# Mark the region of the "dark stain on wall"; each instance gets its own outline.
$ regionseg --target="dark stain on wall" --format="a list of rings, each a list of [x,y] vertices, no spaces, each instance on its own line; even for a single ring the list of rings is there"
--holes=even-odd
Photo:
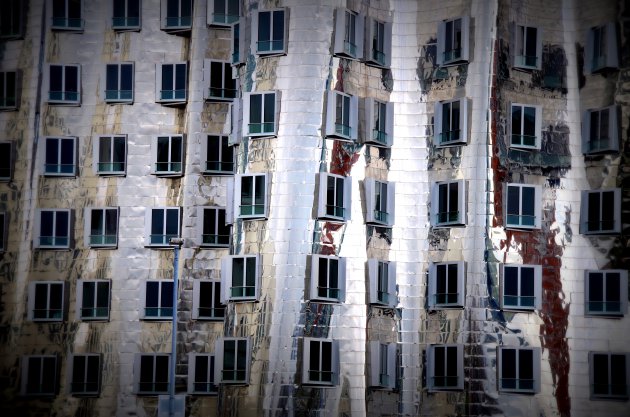
[[[563,94],[567,93],[566,77],[567,61],[564,49],[560,45],[548,44],[544,44],[543,49],[541,71],[532,70],[532,86],[548,90],[561,92]]]

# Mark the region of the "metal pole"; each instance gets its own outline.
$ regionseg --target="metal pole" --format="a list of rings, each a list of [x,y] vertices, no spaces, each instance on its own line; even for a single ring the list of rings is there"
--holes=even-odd
[[[174,248],[173,273],[173,291],[172,314],[172,326],[171,349],[171,356],[169,374],[169,416],[172,417],[175,415],[174,409],[175,395],[175,379],[177,352],[176,346],[178,301],[178,273],[179,253],[183,240],[181,239],[172,238],[169,242]]]

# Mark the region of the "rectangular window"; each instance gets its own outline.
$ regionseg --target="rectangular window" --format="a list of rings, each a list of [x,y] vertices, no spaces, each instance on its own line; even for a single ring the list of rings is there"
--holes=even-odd
[[[93,248],[102,247],[117,247],[118,215],[118,207],[108,207],[106,208],[86,208],[85,212],[86,226],[86,245]]]
[[[326,173],[318,173],[319,182],[318,197],[318,207],[317,218],[322,219],[345,221],[350,219],[351,209],[351,177],[345,177],[338,175]]]
[[[71,245],[71,211],[68,209],[38,209],[38,213],[35,224],[35,235],[33,244],[34,248],[47,249],[68,249]]]
[[[617,30],[615,22],[610,22],[600,26],[593,27],[589,30],[585,53],[585,72],[590,73],[595,73],[604,69],[619,68],[619,53],[617,39]]]
[[[213,354],[189,353],[188,378],[188,393],[199,395],[216,395],[218,392],[218,387],[215,381],[215,355]]]
[[[327,91],[327,98],[326,123],[326,137],[344,140],[356,141],[358,136],[358,101],[357,97],[337,91]]]
[[[132,103],[134,98],[134,93],[133,89],[134,83],[134,63],[116,63],[114,64],[106,64],[105,99],[106,102],[113,103]]]
[[[173,312],[173,298],[174,282],[170,280],[151,280],[146,282],[145,293],[145,300],[144,319],[155,319],[160,320],[172,318]]]
[[[445,345],[430,345],[427,354],[428,365],[427,380],[429,391],[438,391],[459,390],[463,389],[464,374],[463,363],[463,345],[449,344]]]
[[[12,180],[13,162],[13,146],[12,142],[8,141],[0,141],[0,182],[4,182]]]
[[[84,26],[81,7],[82,5],[82,0],[52,0],[52,30],[61,30],[82,31]]]
[[[276,91],[270,91],[266,92],[244,93],[243,98],[244,105],[243,110],[243,130],[247,136],[253,137],[260,136],[275,136],[277,133],[277,125],[280,108],[280,93]]]
[[[511,106],[511,134],[510,145],[512,148],[535,149],[540,149],[541,145],[542,123],[542,106],[537,106],[512,103]]]
[[[57,390],[58,366],[57,356],[53,355],[31,355],[22,357],[21,390],[21,395],[38,396],[54,396]]]
[[[439,147],[451,146],[456,145],[466,144],[468,137],[468,99],[463,98],[458,100],[450,101],[436,102],[434,106],[434,144]]]
[[[79,280],[77,283],[77,317],[84,321],[91,320],[108,320],[110,308],[110,286],[111,284],[109,280]]]
[[[81,100],[80,93],[81,80],[80,77],[80,65],[62,64],[48,64],[48,103],[53,104],[66,104],[79,105]]]
[[[580,219],[580,233],[585,234],[616,234],[621,232],[621,189],[615,188],[606,190],[582,191],[582,195]]]
[[[437,65],[444,66],[468,62],[469,58],[469,16],[464,16],[459,18],[444,21],[439,23],[438,28],[437,51]]]
[[[507,347],[498,347],[498,391],[503,392],[526,393],[535,393],[540,391],[540,348],[531,348],[521,347],[517,348]]]
[[[366,206],[366,223],[370,223],[385,226],[393,226],[395,214],[395,184],[392,182],[384,182],[375,180],[367,177],[364,181],[365,186]]]
[[[397,376],[396,369],[396,343],[384,343],[377,341],[369,341],[368,348],[370,363],[370,381],[369,385],[373,388],[380,389],[392,389],[396,387],[396,380]]]
[[[255,301],[259,298],[260,272],[260,258],[256,255],[246,255],[236,256],[234,255],[223,258],[221,262],[221,280],[223,289],[221,302]]]
[[[230,236],[231,228],[229,224],[226,224],[226,212],[225,208],[213,207],[199,207],[199,217],[202,221],[201,228],[201,242],[200,246],[207,247],[229,247],[230,241]]]
[[[332,386],[338,384],[339,376],[339,348],[337,340],[328,340],[315,338],[305,337],[304,341],[303,368],[302,383],[309,385],[317,385]]]
[[[396,287],[396,266],[395,262],[381,261],[374,259],[368,259],[367,263],[368,267],[368,273],[370,286],[369,297],[370,304],[380,305],[392,308],[396,306],[397,302]]]
[[[0,3],[0,39],[5,40],[22,38],[24,34],[24,28],[25,8],[26,2],[22,0],[5,0]]]
[[[236,65],[244,63],[246,58],[245,35],[243,31],[245,27],[245,20],[241,18],[241,19],[235,22],[231,26],[231,64]]]
[[[154,174],[160,176],[179,176],[183,174],[183,169],[184,139],[184,135],[171,135],[167,136],[158,136],[154,142],[152,150],[155,163]]]
[[[505,217],[505,228],[531,229],[539,229],[541,226],[541,198],[542,198],[540,186],[523,184],[507,184],[505,191],[505,201],[504,205],[507,209]]]
[[[361,59],[363,56],[363,39],[365,20],[365,16],[346,9],[335,9],[334,55],[354,59]]]
[[[365,60],[367,64],[387,68],[391,65],[391,50],[392,28],[391,23],[380,21],[370,17],[367,17],[367,28],[366,39],[368,43]]]
[[[466,209],[467,202],[466,189],[466,182],[463,180],[438,182],[433,185],[431,204],[431,224],[435,227],[443,227],[462,226],[466,225],[467,214]]]
[[[428,293],[429,297],[428,304],[430,309],[464,308],[465,292],[465,274],[466,270],[464,261],[455,261],[453,262],[447,262],[431,263],[429,269]]]
[[[207,24],[211,26],[226,27],[235,22],[237,22],[240,16],[240,0],[208,0],[207,9]]]
[[[587,270],[585,273],[585,314],[589,315],[618,317],[626,314],[628,302],[628,271],[624,270]]]
[[[514,25],[512,37],[512,47],[514,48],[513,59],[513,67],[521,69],[536,69],[540,70],[542,66],[542,36],[541,29],[536,27],[519,25]]]
[[[112,28],[115,30],[139,30],[141,26],[140,25],[141,9],[140,0],[113,0]]]
[[[542,305],[542,269],[540,265],[526,265],[506,264],[502,266],[501,299],[502,308],[506,310],[529,310],[540,309]]]
[[[195,280],[193,282],[193,307],[192,318],[198,320],[205,320],[222,321],[225,316],[225,306],[221,301],[221,282],[217,281]]]
[[[236,83],[236,79],[232,78],[232,68],[231,63],[227,61],[223,61],[206,59],[204,62],[204,78],[205,94],[204,98],[209,101],[229,101],[235,98],[237,94]]]
[[[363,141],[372,145],[390,147],[393,143],[393,103],[380,101],[373,98],[365,98],[365,124],[366,130],[364,136]]]
[[[187,62],[179,62],[181,63],[161,64],[156,64],[156,102],[168,104],[181,104],[187,101]]]
[[[13,110],[17,108],[17,71],[0,71],[0,110]]]
[[[591,395],[591,399],[618,399],[627,400],[629,396],[628,382],[630,381],[630,354],[626,353],[594,352],[589,352],[590,377]]]
[[[241,218],[266,218],[267,214],[267,174],[238,174],[236,177],[235,188],[236,206],[238,209],[237,216]]]
[[[75,354],[70,357],[71,368],[70,373],[71,377],[70,386],[70,392],[76,396],[94,396],[100,394],[101,366],[101,355],[97,354]]]
[[[125,175],[126,171],[126,163],[127,141],[126,135],[103,135],[95,138],[93,148],[93,153],[94,169],[95,173],[102,176],[115,175]]]
[[[217,366],[215,373],[215,381],[224,384],[248,384],[250,367],[250,352],[249,339],[243,338],[226,337],[217,340],[215,347],[215,354]]]
[[[192,28],[192,18],[193,0],[161,0],[161,29],[168,32],[176,32],[187,31]]]
[[[61,281],[42,281],[38,282],[33,282],[29,284],[28,304],[28,315],[30,320],[41,322],[60,322],[64,320],[65,297],[65,283]]]
[[[582,120],[582,153],[586,155],[613,152],[619,152],[619,137],[618,106],[614,105],[603,108],[587,110],[584,114]]]
[[[254,41],[254,49],[258,55],[272,55],[285,54],[287,50],[288,20],[288,9],[276,9],[272,10],[264,10],[253,13],[252,34]]]
[[[76,159],[77,149],[76,151],[77,141],[76,137],[45,137],[44,140],[45,141],[43,157],[44,161],[44,176],[74,176],[77,174]]]
[[[134,364],[134,383],[135,393],[140,395],[144,394],[151,395],[168,393],[169,383],[170,354],[136,354]]]
[[[159,208],[152,208],[147,210],[147,216],[145,223],[147,230],[147,246],[168,246],[171,238],[176,238],[180,237],[180,227],[181,209],[178,207],[161,207]]]
[[[203,168],[204,174],[225,174],[229,175],[234,174],[235,168],[235,156],[234,147],[230,145],[229,136],[213,135],[207,135],[205,145],[205,159]]]
[[[345,301],[346,283],[346,259],[341,257],[320,255],[313,255],[311,261],[310,292],[309,300],[321,302],[342,303]]]

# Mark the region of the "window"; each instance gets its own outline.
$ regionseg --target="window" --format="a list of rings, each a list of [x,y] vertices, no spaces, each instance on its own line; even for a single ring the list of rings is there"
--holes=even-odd
[[[337,303],[345,301],[346,283],[345,284],[346,266],[346,259],[341,257],[320,255],[313,255],[311,261],[310,291],[310,295],[309,299],[312,301]]]
[[[337,340],[330,340],[306,337],[305,336],[304,341],[303,367],[302,378],[302,384],[315,385],[331,386],[339,384],[339,348]]]
[[[0,71],[0,110],[13,110],[17,108],[17,71]]]
[[[74,396],[85,395],[89,396],[94,395],[98,395],[100,391],[101,355],[97,354],[75,354],[70,357],[70,372],[71,377],[70,386],[70,391]]]
[[[604,316],[623,316],[627,312],[628,298],[628,270],[587,270],[585,273],[585,314],[589,315]]]
[[[434,106],[434,142],[436,146],[441,147],[466,144],[468,140],[468,99],[457,99],[459,100],[436,102]]]
[[[395,210],[395,188],[393,182],[384,182],[375,180],[371,178],[364,179],[366,199],[366,223],[376,224],[386,226],[391,226],[394,224]]]
[[[240,19],[231,25],[231,65],[244,64],[246,57],[246,43],[244,30],[245,26],[245,19]]]
[[[200,246],[207,247],[229,247],[230,239],[230,225],[226,223],[226,212],[225,208],[213,207],[199,207],[199,212],[198,216],[201,220],[201,228],[200,232],[201,236],[201,241]]]
[[[397,375],[396,370],[396,343],[384,343],[377,341],[369,341],[368,349],[370,361],[370,379],[369,385],[374,388],[391,389],[395,388]]]
[[[106,76],[105,97],[105,101],[111,103],[129,103],[133,102],[134,96],[133,86],[134,84],[134,63],[117,63],[115,64],[106,64]]]
[[[180,234],[180,225],[181,209],[178,207],[161,207],[147,210],[147,216],[145,223],[147,230],[146,234],[148,246],[168,246],[171,238],[178,238]]]
[[[373,98],[365,98],[365,109],[366,131],[363,141],[373,145],[390,147],[393,142],[393,103],[380,101]]]
[[[227,27],[231,24],[238,21],[240,14],[240,0],[208,0],[207,11],[207,24],[211,26]]]
[[[455,261],[453,262],[447,262],[431,263],[429,269],[428,294],[429,298],[428,303],[430,309],[460,308],[464,307],[465,293],[465,262],[461,261]]]
[[[499,347],[497,352],[498,360],[498,390],[502,392],[529,393],[535,393],[540,391],[540,367],[541,355],[540,348],[512,347]]]
[[[155,319],[159,320],[172,318],[173,312],[173,292],[174,284],[172,280],[151,280],[146,282],[145,293],[145,300],[144,319]]]
[[[237,93],[236,84],[236,80],[232,78],[232,67],[230,62],[206,59],[204,62],[204,85],[206,89],[205,94],[205,99],[211,101],[228,101],[234,99]]]
[[[542,305],[542,286],[541,281],[542,269],[540,265],[527,265],[505,264],[502,266],[501,299],[501,305],[504,310],[529,310],[540,309]]]
[[[326,137],[344,140],[356,141],[358,134],[358,101],[357,97],[337,91],[327,91],[327,98],[326,125]]]
[[[25,9],[26,2],[22,0],[6,0],[0,3],[0,39],[5,40],[22,38],[24,33],[24,25]]]
[[[441,227],[462,226],[466,225],[467,214],[466,209],[467,202],[466,189],[466,182],[463,180],[450,181],[438,182],[433,185],[431,205],[431,224],[436,227]]]
[[[94,248],[101,247],[117,247],[118,215],[118,207],[107,207],[105,208],[85,208],[85,215],[86,222],[85,235],[86,238],[85,242],[86,246]]]
[[[188,393],[200,395],[216,395],[218,392],[218,387],[215,382],[215,355],[213,354],[189,353],[188,378]]]
[[[273,10],[264,10],[253,13],[252,32],[252,36],[254,37],[255,53],[259,55],[280,55],[285,54],[287,50],[288,28],[288,9],[275,9]]]
[[[13,147],[12,142],[8,141],[0,141],[0,182],[4,182],[12,180],[13,162]]]
[[[235,169],[235,154],[233,146],[230,145],[229,136],[211,135],[207,135],[205,145],[205,161],[202,169],[205,174],[226,174],[230,175],[234,173]]]
[[[506,184],[504,207],[508,207],[505,220],[505,228],[530,229],[539,229],[541,226],[541,190],[540,186],[523,184]]]
[[[628,384],[630,380],[630,354],[626,353],[594,352],[589,352],[591,398],[596,399],[628,399],[629,395]]]
[[[582,152],[585,154],[594,154],[619,151],[619,137],[618,106],[614,105],[599,109],[592,109],[585,112],[582,121]]]
[[[241,218],[267,218],[267,189],[268,183],[267,174],[239,174],[236,176],[235,189],[235,195],[237,200],[236,205],[238,209],[237,216]]]
[[[50,64],[48,67],[48,103],[53,104],[65,104],[80,105],[80,88],[81,84],[80,75],[80,66],[67,64],[66,65],[56,64]]]
[[[41,281],[37,282],[33,282],[29,284],[28,304],[28,315],[29,320],[41,322],[59,322],[64,320],[65,296],[65,283],[61,281]]]
[[[38,209],[38,213],[35,223],[35,235],[33,244],[34,248],[47,249],[68,249],[71,245],[71,211],[68,209]]]
[[[610,22],[600,26],[594,27],[589,30],[585,53],[585,72],[590,73],[594,73],[607,68],[619,68],[619,58],[617,38],[617,31],[615,22]]]
[[[225,307],[221,302],[221,282],[217,281],[193,280],[193,292],[194,296],[193,301],[193,307],[192,318],[198,320],[216,320],[223,321],[225,314]]]
[[[334,51],[334,55],[357,59],[363,58],[363,39],[365,19],[363,15],[344,9],[335,9],[335,16]]]
[[[77,317],[84,321],[91,320],[108,320],[110,307],[110,280],[79,280],[77,283],[77,297],[76,301],[77,309]]]
[[[103,135],[95,138],[93,149],[94,172],[99,175],[103,176],[116,175],[125,175],[126,171],[126,163],[127,141],[126,135]]]
[[[536,106],[512,103],[511,106],[511,136],[510,145],[512,148],[535,149],[540,149],[541,145],[542,123],[542,106]]]
[[[140,30],[140,9],[141,11],[140,0],[113,0],[112,28],[115,30]]]
[[[620,233],[621,229],[621,189],[616,188],[604,190],[582,191],[580,231],[583,234],[613,234]]]
[[[58,369],[57,357],[54,355],[31,355],[22,357],[21,390],[22,395],[31,395],[48,396],[55,395],[57,388]]]
[[[469,59],[469,16],[464,16],[460,18],[440,22],[438,26],[437,53],[437,64],[441,66],[452,65],[467,62]]]
[[[368,17],[367,20],[367,31],[366,38],[369,43],[367,50],[366,63],[385,68],[389,67],[391,63],[391,49],[392,27],[390,22],[384,22]]]
[[[82,17],[82,12],[81,8],[82,4],[82,0],[52,0],[52,30],[63,30],[82,31],[84,24]]]
[[[184,135],[170,135],[168,136],[158,136],[153,144],[152,150],[155,163],[153,174],[160,176],[179,176],[183,174],[183,167]]]
[[[536,69],[540,70],[542,66],[542,36],[541,29],[536,27],[519,25],[514,25],[512,34],[513,62],[513,67],[521,69]]]
[[[396,266],[395,262],[380,261],[376,259],[368,259],[367,263],[368,267],[369,285],[369,303],[392,308],[397,305],[396,288]]]
[[[317,217],[321,219],[336,220],[344,221],[350,219],[351,211],[351,177],[345,177],[338,175],[326,173],[318,173],[319,183]]]
[[[254,137],[257,136],[275,136],[277,133],[277,125],[280,108],[280,93],[275,91],[270,91],[266,92],[244,93],[243,98],[244,105],[243,110],[243,130],[246,136]]]
[[[192,25],[192,14],[193,0],[161,0],[161,29],[168,32],[172,32],[187,31],[191,29]]]
[[[151,395],[154,394],[167,394],[169,385],[170,354],[136,354],[134,364],[134,383],[135,393]]]
[[[215,360],[218,365],[216,369],[214,381],[224,384],[248,384],[250,367],[250,352],[249,339],[243,338],[226,337],[217,340],[215,347]]]
[[[187,62],[179,62],[181,63],[163,64],[156,64],[156,101],[161,103],[170,104],[181,104],[187,101]]]
[[[77,173],[76,168],[76,145],[77,139],[74,137],[44,137],[44,151],[41,155],[43,156],[44,176],[75,176]]]
[[[464,381],[463,362],[463,345],[453,344],[447,344],[445,345],[430,345],[427,354],[428,365],[427,380],[429,391],[462,390]]]
[[[260,286],[260,272],[259,267],[260,263],[260,259],[258,255],[234,255],[225,257],[221,261],[221,268],[222,302],[254,301],[259,298]]]

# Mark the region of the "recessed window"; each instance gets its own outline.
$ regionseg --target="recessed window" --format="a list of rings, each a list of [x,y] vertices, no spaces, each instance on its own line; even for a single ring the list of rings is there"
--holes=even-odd
[[[180,234],[180,227],[181,209],[178,207],[163,207],[159,208],[152,208],[147,210],[145,222],[146,232],[146,246],[169,246],[170,238],[178,238]]]
[[[172,318],[173,312],[173,292],[174,284],[172,280],[151,280],[146,282],[145,290],[144,319],[149,319],[162,320]]]
[[[392,308],[396,306],[397,302],[396,287],[396,266],[395,262],[381,261],[374,259],[368,259],[368,274],[370,286],[369,289],[369,300],[370,304],[384,306]]]
[[[429,298],[428,303],[430,309],[464,308],[465,286],[465,262],[461,261],[455,261],[453,262],[442,262],[430,264],[429,270],[428,293]]]
[[[23,37],[24,31],[25,8],[26,2],[22,0],[6,0],[0,3],[0,39],[4,40],[19,39]]]
[[[394,224],[395,210],[395,188],[393,182],[386,182],[375,180],[367,177],[364,181],[365,186],[366,204],[366,223],[387,226],[391,226]]]
[[[221,282],[217,281],[197,280],[193,280],[193,305],[192,318],[198,320],[222,321],[225,316],[225,305],[221,303]]]
[[[533,149],[540,149],[541,145],[542,123],[542,106],[537,106],[513,103],[511,106],[511,128],[510,145],[512,148]]]
[[[267,218],[267,174],[237,174],[235,181],[235,190],[237,213],[237,217],[246,219]]]
[[[365,57],[366,63],[380,67],[389,67],[391,62],[391,40],[392,34],[391,23],[381,21],[368,17],[367,22],[367,26],[366,41],[370,43],[367,48],[367,56]]]
[[[221,267],[221,283],[223,290],[223,295],[221,301],[230,301],[234,302],[243,301],[254,301],[259,298],[260,286],[260,260],[258,255],[233,255],[222,258]]]
[[[345,9],[335,9],[334,55],[356,59],[361,59],[363,56],[363,42],[365,19],[364,15]]]
[[[59,322],[64,320],[65,296],[65,283],[61,281],[42,281],[38,282],[33,282],[29,284],[28,302],[28,315],[30,320],[41,322]]]
[[[313,255],[311,261],[310,291],[309,298],[312,301],[339,303],[345,302],[346,290],[346,259],[341,257],[320,255]]]
[[[115,175],[125,175],[126,171],[127,135],[103,135],[95,137],[93,148],[93,153],[94,169],[95,173],[102,176]]]
[[[436,102],[434,106],[434,144],[439,147],[467,144],[468,138],[468,100],[464,98],[456,100]]]
[[[165,104],[184,104],[187,100],[187,62],[179,62],[181,63],[156,64],[156,101]]]
[[[351,209],[351,177],[345,177],[338,175],[326,173],[318,173],[319,182],[317,218],[324,219],[344,221],[350,219]]]
[[[97,396],[100,392],[101,368],[101,354],[75,354],[70,356],[70,373],[71,377],[70,384],[70,392],[76,396]]]
[[[21,388],[21,395],[38,396],[51,396],[56,394],[57,389],[58,367],[57,357],[54,355],[31,355],[22,357]]]
[[[0,141],[0,182],[4,182],[12,180],[13,164],[13,146],[12,142],[8,141]]]
[[[628,302],[628,270],[591,270],[585,272],[585,314],[589,315],[618,317],[626,314]]]
[[[441,66],[451,65],[468,62],[469,58],[469,16],[464,16],[459,18],[444,21],[439,23],[438,28],[437,51],[437,64]]]
[[[71,245],[71,211],[68,209],[38,209],[35,224],[35,235],[33,244],[34,248],[47,249],[68,249]]]
[[[46,176],[77,176],[76,157],[77,138],[73,137],[44,137],[44,152],[39,155],[42,155],[44,169],[43,174]]]
[[[397,376],[396,367],[396,343],[385,343],[377,341],[369,341],[368,349],[370,362],[370,387],[378,389],[392,389],[396,387],[396,380]]]
[[[0,71],[0,110],[13,110],[17,108],[17,71]]]
[[[106,64],[106,74],[105,97],[105,101],[111,103],[129,103],[133,102],[134,96],[134,92],[133,88],[134,84],[134,63],[116,63],[114,64]]]
[[[161,29],[168,32],[174,32],[189,31],[192,26],[192,18],[193,0],[161,0]]]
[[[326,123],[326,137],[344,140],[356,141],[358,136],[358,101],[357,97],[338,91],[327,91],[327,98]]]
[[[587,110],[584,114],[582,120],[582,152],[585,154],[594,154],[612,152],[619,152],[619,137],[618,106],[613,105],[604,108]]]
[[[219,135],[207,135],[205,143],[205,159],[203,162],[203,171],[205,174],[218,175],[230,175],[234,174],[235,168],[235,155],[234,148],[230,143],[229,136]]]
[[[184,135],[166,135],[164,136],[158,136],[152,145],[152,150],[155,162],[153,174],[160,176],[181,176],[183,173]]]
[[[244,93],[243,98],[244,107],[243,108],[243,130],[246,136],[254,137],[259,136],[275,136],[277,133],[277,125],[280,108],[280,94],[276,91],[270,91],[266,92],[260,92]]]
[[[204,85],[205,89],[204,96],[207,101],[228,101],[233,99],[237,96],[236,81],[232,76],[232,67],[230,62],[226,61],[212,60],[206,59],[204,62]]]
[[[201,219],[201,224],[200,231],[201,239],[200,246],[207,247],[229,247],[231,227],[226,222],[226,209],[217,207],[199,207],[198,219]]]
[[[585,53],[585,69],[587,73],[594,73],[606,69],[619,68],[619,55],[617,39],[617,30],[615,22],[610,22],[606,24],[594,27],[589,30]]]
[[[207,7],[207,24],[211,26],[228,27],[239,19],[240,15],[240,0],[208,0]]]
[[[308,385],[312,385],[333,386],[339,384],[339,348],[337,340],[330,340],[306,337],[304,337],[304,344],[302,383]]]
[[[80,65],[66,64],[48,64],[48,85],[48,104],[64,104],[79,105],[81,100],[80,93],[81,80],[80,79]]]
[[[444,345],[430,345],[427,352],[428,369],[427,374],[427,384],[430,391],[439,391],[462,390],[464,378],[463,359],[463,345],[455,344],[446,344]]]
[[[514,48],[513,57],[513,67],[521,69],[541,69],[542,65],[542,36],[541,29],[537,27],[518,25],[513,25],[514,31],[512,35],[512,47]]]
[[[523,184],[507,184],[505,188],[505,200],[504,209],[507,208],[505,215],[505,228],[528,229],[539,229],[541,226],[541,216],[542,212],[541,205],[541,190],[540,186]]]
[[[82,4],[82,0],[52,0],[52,30],[61,30],[82,31],[84,24],[82,17],[82,12],[81,8]]]
[[[240,19],[239,21],[234,22],[231,26],[231,64],[233,65],[244,64],[246,57],[246,49],[245,34],[243,31],[245,26],[244,19]]]
[[[167,394],[168,392],[169,384],[170,354],[136,354],[134,362],[134,390],[136,394],[144,395]]]
[[[86,226],[86,245],[93,248],[104,247],[117,247],[118,215],[118,207],[108,207],[106,208],[86,208],[85,212]]]
[[[373,98],[365,98],[365,109],[366,131],[362,142],[378,146],[390,147],[393,143],[393,103],[380,101]]]
[[[540,348],[534,348],[520,347],[516,348],[510,347],[498,347],[498,388],[500,392],[527,393],[535,393],[540,391]]]
[[[218,387],[215,381],[215,354],[190,353],[189,357],[188,374],[188,393],[199,395],[216,395],[218,392]]]
[[[264,10],[253,13],[252,32],[254,38],[255,52],[259,55],[274,55],[285,54],[287,50],[288,26],[287,14],[284,9],[275,9],[273,10]]]
[[[463,180],[450,181],[438,182],[433,185],[431,204],[431,224],[436,227],[444,227],[461,226],[466,225],[466,220],[467,216],[466,209],[466,204],[467,200],[466,193],[466,182]]]
[[[589,352],[591,399],[616,399],[627,400],[629,397],[629,390],[628,383],[630,380],[630,354],[626,353],[594,352]]]
[[[621,189],[615,188],[603,190],[582,191],[582,195],[580,219],[580,233],[585,234],[616,234],[621,232]]]
[[[110,288],[111,284],[109,280],[79,280],[77,283],[77,317],[84,321],[93,320],[108,320],[110,308]]]
[[[140,14],[141,7],[140,0],[113,0],[112,28],[115,30],[136,30],[140,29],[140,22],[141,12]]]
[[[506,264],[502,266],[501,289],[501,305],[504,310],[529,310],[540,309],[542,305],[542,269],[540,265],[528,265]]]
[[[249,339],[243,338],[226,337],[218,340],[215,345],[215,360],[217,365],[214,381],[223,384],[248,384],[250,367],[250,352]]]

